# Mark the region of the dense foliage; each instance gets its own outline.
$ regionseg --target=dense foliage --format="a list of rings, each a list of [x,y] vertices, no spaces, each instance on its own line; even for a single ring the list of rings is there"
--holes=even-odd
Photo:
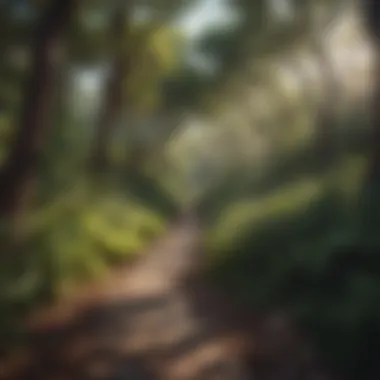
[[[236,17],[235,22],[206,30],[195,42],[180,29],[178,19],[203,1],[121,1],[51,0],[47,1],[0,1],[0,53],[3,59],[0,63],[0,286],[0,342],[16,341],[15,322],[38,304],[74,292],[79,283],[101,278],[110,268],[138,258],[185,206],[195,208],[204,226],[206,275],[254,310],[286,309],[304,326],[328,367],[353,379],[371,379],[379,375],[375,361],[380,348],[376,335],[380,330],[380,268],[378,231],[380,227],[378,107],[368,107],[379,99],[373,60],[378,46],[378,26],[374,17],[360,18],[361,12],[376,13],[376,2],[351,2],[307,1],[285,1],[281,12],[275,2],[243,0],[225,2]],[[209,68],[194,64],[194,56]]]

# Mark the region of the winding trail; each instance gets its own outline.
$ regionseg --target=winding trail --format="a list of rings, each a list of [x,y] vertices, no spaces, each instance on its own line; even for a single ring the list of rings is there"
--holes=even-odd
[[[251,340],[247,323],[242,318],[237,308],[215,289],[197,276],[201,249],[201,235],[199,225],[194,217],[187,216],[180,221],[145,255],[132,267],[121,268],[100,283],[91,284],[79,290],[76,295],[52,307],[39,311],[29,320],[29,349],[17,356],[14,361],[0,367],[0,380],[63,380],[67,379],[98,380],[241,380],[251,379],[242,357]]]

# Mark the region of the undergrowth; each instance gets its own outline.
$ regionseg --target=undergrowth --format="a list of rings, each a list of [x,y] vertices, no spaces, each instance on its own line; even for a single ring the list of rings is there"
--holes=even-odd
[[[146,206],[130,194],[108,192],[100,195],[81,188],[58,198],[30,214],[25,223],[26,237],[21,244],[14,244],[9,252],[4,252],[8,257],[0,269],[0,326],[1,344],[17,343],[17,323],[28,311],[39,303],[54,299],[64,294],[72,292],[80,283],[101,277],[106,274],[111,266],[132,260],[144,251],[151,242],[163,232],[166,221],[165,217],[153,209]]]
[[[366,162],[362,157],[347,157],[324,173],[302,177],[285,185],[276,187],[271,193],[230,202],[213,215],[218,215],[211,225],[206,240],[206,248],[208,260],[208,273],[227,290],[255,309],[286,308],[298,318],[311,334],[324,360],[333,369],[343,373],[353,379],[360,378],[369,379],[377,367],[375,358],[380,347],[375,335],[380,331],[380,309],[378,301],[380,297],[380,240],[377,236],[380,224],[373,216],[378,214],[375,208],[380,202],[376,191],[372,191],[372,199],[363,185]]]

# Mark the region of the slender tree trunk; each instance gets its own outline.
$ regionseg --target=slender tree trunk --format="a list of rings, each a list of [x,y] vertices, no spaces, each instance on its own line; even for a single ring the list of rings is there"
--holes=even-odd
[[[51,117],[52,101],[62,60],[64,56],[65,35],[77,0],[51,0],[37,27],[31,54],[32,60],[30,77],[25,90],[25,96],[20,118],[19,129],[15,138],[13,146],[6,162],[0,174],[0,218],[7,218],[12,222],[20,216],[24,211],[35,182],[40,157],[45,145],[49,130],[51,126]]]
[[[316,148],[317,158],[322,169],[326,169],[332,164],[339,154],[339,146],[338,135],[336,105],[338,105],[340,93],[340,84],[334,69],[333,62],[334,58],[330,56],[330,52],[327,49],[325,38],[328,27],[335,22],[335,19],[338,15],[340,7],[337,0],[336,10],[334,5],[331,10],[332,13],[328,19],[322,20],[315,20],[316,24],[314,30],[312,31],[311,44],[314,51],[316,59],[321,71],[322,93],[322,98],[315,116],[317,129],[316,140]],[[314,12],[312,7],[311,12]]]
[[[339,100],[339,85],[333,69],[331,66],[330,58],[326,57],[325,53],[321,53],[320,62],[324,85],[323,98],[322,102],[316,116],[316,121],[318,129],[316,139],[318,159],[323,168],[332,164],[339,154],[339,146],[337,124],[338,120],[335,113],[336,111],[334,108]]]
[[[369,182],[378,182],[380,179],[380,69],[379,65],[380,41],[380,1],[376,0],[364,0],[363,3],[364,4],[363,8],[366,19],[368,30],[372,37],[377,49],[377,73],[373,102],[370,109],[372,120],[372,135],[370,151],[369,174]]]
[[[311,80],[309,72],[304,73],[300,70],[302,81],[304,100],[308,108],[313,111],[313,118],[316,130],[315,139],[312,151],[318,166],[323,169],[331,163],[336,155],[337,151],[336,131],[334,123],[335,119],[333,113],[333,108],[336,101],[337,90],[336,79],[334,75],[328,59],[322,53],[320,48],[315,49],[315,58],[321,69],[321,80],[323,88],[323,93],[322,98],[316,106],[316,101],[313,86],[316,84]]]
[[[92,155],[91,163],[94,171],[104,171],[107,166],[107,151],[112,135],[122,111],[124,96],[124,80],[127,72],[128,58],[125,45],[126,41],[128,24],[127,15],[127,1],[119,1],[118,5],[115,9],[114,14],[111,20],[110,40],[115,44],[114,58],[109,76],[106,85],[104,96],[104,101],[96,132]]]

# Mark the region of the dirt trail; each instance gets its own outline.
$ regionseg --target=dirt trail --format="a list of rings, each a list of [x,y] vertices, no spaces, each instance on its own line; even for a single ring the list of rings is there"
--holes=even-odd
[[[2,366],[0,380],[18,379],[53,380],[57,379],[150,380],[243,380],[251,378],[241,358],[242,353],[250,340],[246,327],[238,315],[237,309],[209,285],[203,283],[196,275],[200,252],[200,230],[195,218],[187,217],[177,225],[133,267],[121,269],[102,282],[82,289],[73,297],[49,309],[41,311],[30,320],[30,350],[16,358],[14,366]]]

